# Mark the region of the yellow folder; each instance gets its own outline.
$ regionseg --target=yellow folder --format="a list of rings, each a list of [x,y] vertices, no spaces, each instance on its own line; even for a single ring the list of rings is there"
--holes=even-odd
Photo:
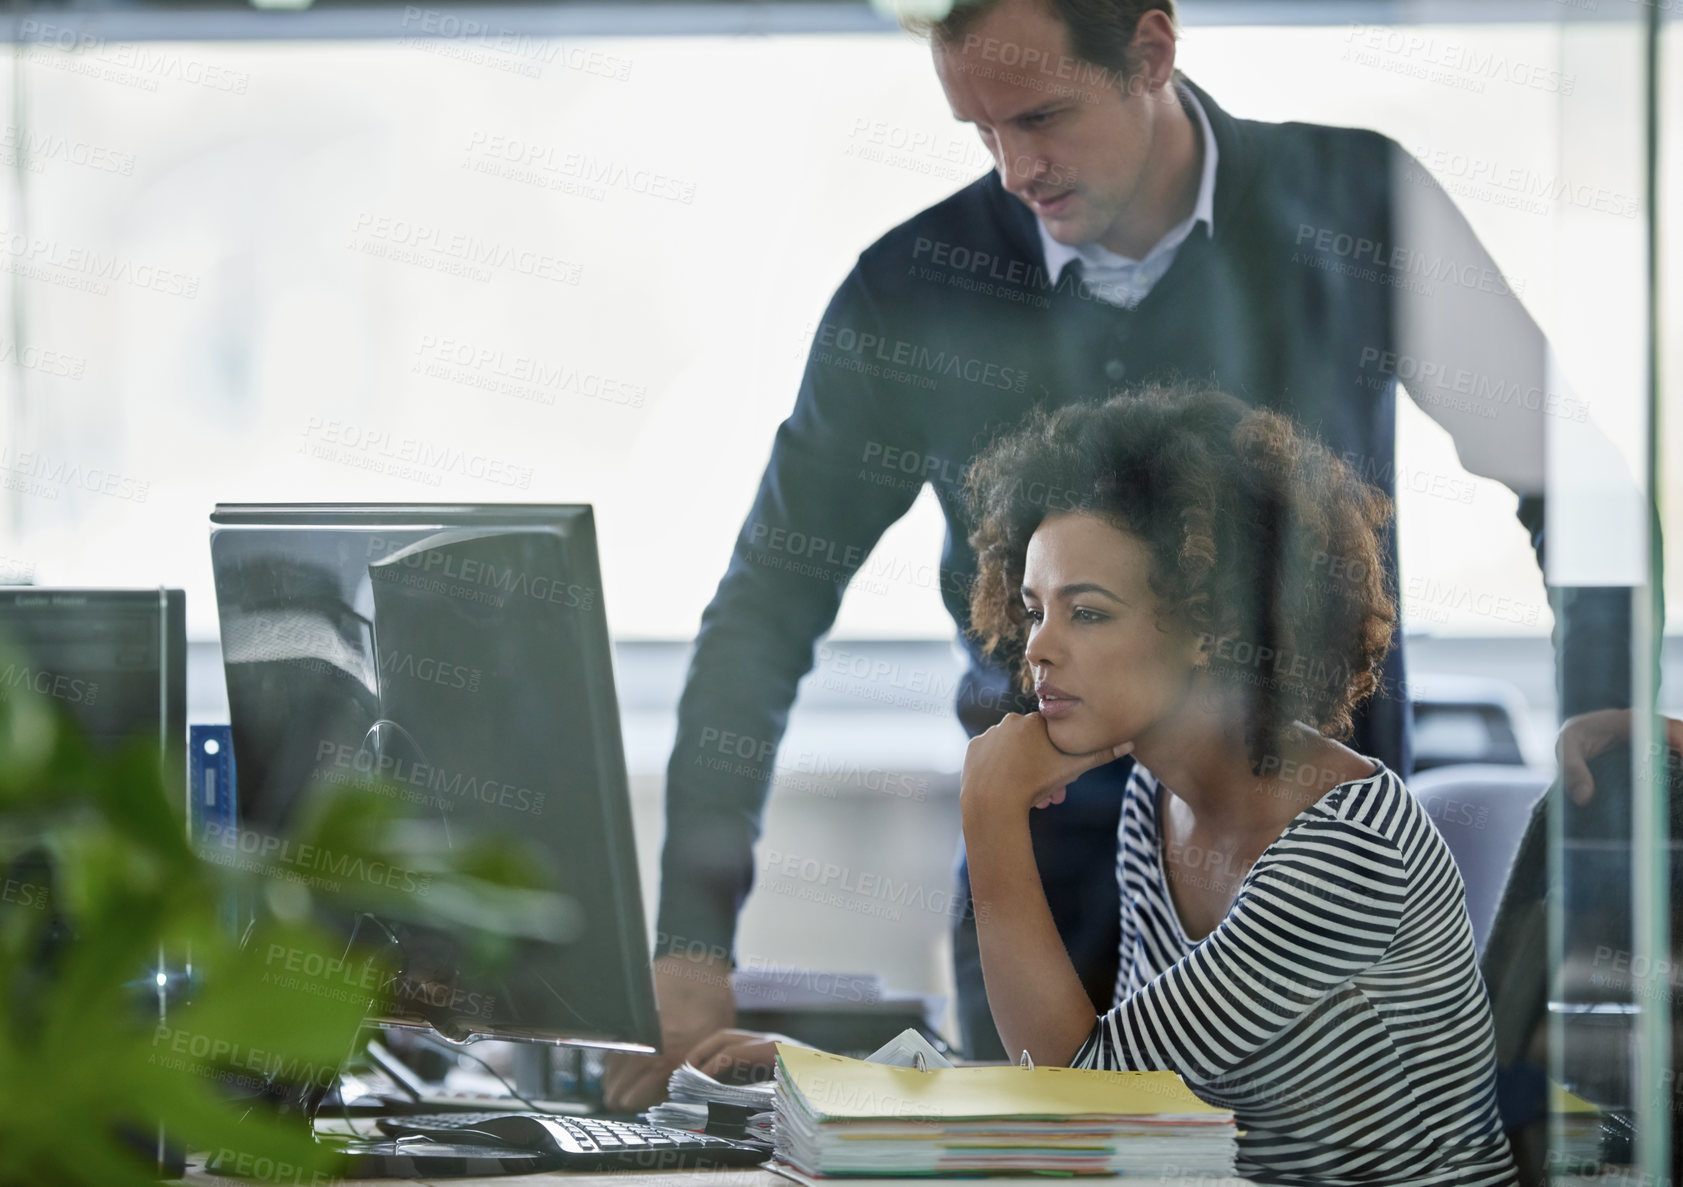
[[[1550,1085],[1551,1111],[1556,1114],[1569,1115],[1597,1115],[1602,1111],[1599,1107],[1579,1096],[1565,1089],[1551,1080]]]
[[[1177,1117],[1228,1121],[1231,1114],[1197,1099],[1174,1072],[1096,1071],[1055,1067],[1037,1068],[998,1066],[946,1068],[924,1071],[867,1062],[780,1043],[777,1047],[780,1078],[801,1096],[818,1120],[962,1120],[1003,1118],[1052,1119],[1084,1117]]]

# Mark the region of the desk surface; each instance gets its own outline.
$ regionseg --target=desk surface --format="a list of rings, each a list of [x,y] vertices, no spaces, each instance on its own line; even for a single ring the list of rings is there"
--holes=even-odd
[[[793,1187],[791,1181],[763,1169],[710,1171],[603,1173],[553,1172],[489,1178],[435,1178],[415,1181],[443,1187],[497,1187],[508,1184],[577,1184],[590,1187]],[[1131,1187],[1255,1187],[1252,1180],[1197,1177],[1163,1179],[1128,1178],[1103,1178],[1095,1181],[1125,1183]],[[205,1173],[201,1164],[191,1167],[183,1183],[221,1187],[267,1187],[258,1180],[237,1179]],[[1046,1177],[1032,1178],[994,1178],[987,1181],[986,1187],[1047,1187]],[[395,1180],[335,1180],[331,1187],[377,1187]],[[954,1180],[969,1187],[977,1187],[977,1179]],[[917,1183],[930,1187],[940,1180],[920,1179]],[[864,1187],[875,1180],[857,1180]]]
[[[435,1184],[439,1187],[493,1187],[500,1184],[576,1184],[580,1187],[799,1187],[794,1181],[759,1167],[715,1170],[606,1172],[547,1171],[523,1175],[483,1177],[434,1177],[406,1180],[382,1179],[324,1179],[320,1187],[371,1187],[403,1181]],[[183,1183],[192,1187],[318,1187],[304,1180],[297,1184],[286,1178],[275,1182],[213,1174],[205,1170],[203,1156],[192,1156]],[[1096,1183],[1124,1183],[1132,1187],[1257,1187],[1253,1180],[1199,1176],[1155,1178],[1099,1176]],[[992,1177],[984,1182],[974,1179],[952,1180],[963,1187],[1048,1187],[1046,1176],[1023,1177]],[[914,1179],[857,1179],[859,1187],[875,1184],[892,1184],[896,1187],[935,1187],[941,1180],[925,1177]],[[337,1120],[317,1127],[325,1132],[340,1132]]]

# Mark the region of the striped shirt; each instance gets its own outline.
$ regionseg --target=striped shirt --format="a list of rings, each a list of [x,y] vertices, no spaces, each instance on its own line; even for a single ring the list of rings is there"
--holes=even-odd
[[[1464,884],[1441,837],[1399,777],[1381,765],[1373,775],[1339,785],[1293,819],[1245,875],[1226,918],[1202,941],[1190,941],[1172,905],[1160,852],[1159,786],[1149,771],[1137,766],[1124,795],[1118,870],[1122,894],[1122,946],[1116,1005],[1102,1017],[1071,1063],[1074,1067],[1175,1070],[1202,1099],[1233,1111],[1241,1129],[1237,1173],[1261,1182],[1287,1184],[1516,1184],[1517,1176],[1495,1106],[1493,1025],[1464,904]]]

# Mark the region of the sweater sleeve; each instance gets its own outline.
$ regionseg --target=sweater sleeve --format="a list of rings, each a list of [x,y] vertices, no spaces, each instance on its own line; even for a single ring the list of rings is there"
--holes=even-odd
[[[666,823],[655,953],[704,951],[723,957],[732,951],[738,913],[753,881],[753,848],[797,683],[814,663],[814,642],[832,625],[846,585],[882,535],[914,502],[922,483],[879,460],[919,446],[904,427],[888,382],[872,375],[870,346],[908,332],[877,308],[857,266],[834,296],[815,335],[793,411],[779,427],[753,505],[737,537],[726,572],[704,612],[678,707],[678,726],[666,778]]]
[[[1395,844],[1369,826],[1342,820],[1318,820],[1298,825],[1289,844],[1254,868],[1224,921],[1188,954],[1098,1019],[1070,1066],[1096,1069],[1174,1070],[1192,1084],[1216,1079],[1278,1036],[1330,992],[1377,962],[1391,945],[1402,918],[1407,877],[1403,856]]]
[[[1394,288],[1393,327],[1397,373],[1412,400],[1452,436],[1460,461],[1470,472],[1500,481],[1522,496],[1543,494],[1546,418],[1568,415],[1582,407],[1565,393],[1549,389],[1559,382],[1546,338],[1521,301],[1528,277],[1504,275],[1455,203],[1423,163],[1394,142],[1389,142],[1392,224],[1388,258],[1403,278]]]
[[[1575,455],[1580,475],[1564,488],[1574,501],[1624,490],[1628,507],[1639,507],[1635,482],[1569,382],[1542,331],[1522,303],[1529,277],[1503,274],[1453,200],[1422,162],[1394,142],[1389,142],[1393,254],[1410,283],[1396,285],[1393,318],[1396,367],[1413,402],[1450,433],[1461,462],[1470,472],[1501,481],[1520,496],[1517,512],[1545,576],[1545,444],[1551,430],[1571,445],[1555,449],[1555,456]],[[1564,714],[1630,705],[1629,590],[1612,586],[1599,589],[1565,577],[1549,583],[1559,589],[1554,639]],[[1582,572],[1584,561],[1562,566],[1557,559],[1556,573]],[[1629,531],[1646,531],[1650,525],[1631,523]],[[1574,512],[1581,523],[1588,513],[1580,506]],[[1605,574],[1592,576],[1598,587]]]

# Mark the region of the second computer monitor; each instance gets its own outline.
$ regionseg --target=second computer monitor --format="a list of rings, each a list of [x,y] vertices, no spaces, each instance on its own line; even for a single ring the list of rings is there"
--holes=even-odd
[[[409,881],[437,863],[440,844],[499,843],[540,871],[544,917],[522,923],[508,960],[508,929],[488,925],[481,936],[457,917],[429,919],[425,892],[416,894],[398,918],[331,921],[366,940],[378,934],[400,971],[377,1021],[432,1029],[450,1038],[494,1037],[652,1050],[659,1038],[592,513],[590,506],[244,505],[216,508],[212,544],[243,829],[279,837],[319,798],[377,775],[401,816],[393,837],[417,845]],[[482,968],[475,954],[500,938],[505,958]]]

